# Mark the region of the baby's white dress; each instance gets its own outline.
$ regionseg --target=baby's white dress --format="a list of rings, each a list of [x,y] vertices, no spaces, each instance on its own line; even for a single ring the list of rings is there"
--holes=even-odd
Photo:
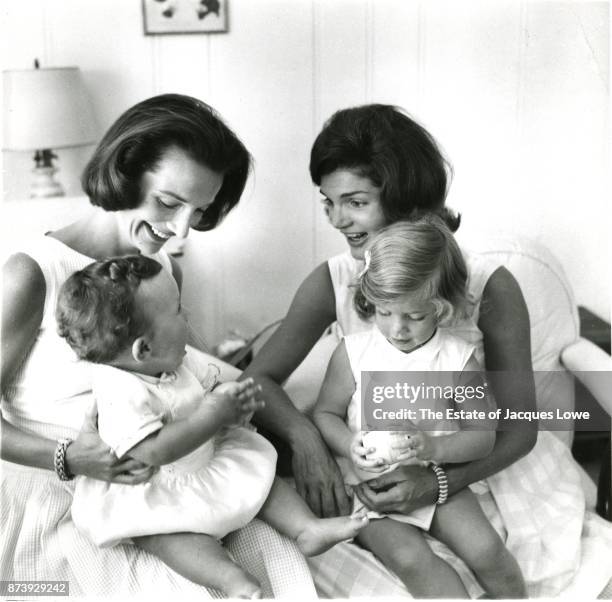
[[[423,346],[408,353],[401,352],[389,342],[375,326],[369,330],[343,337],[355,384],[355,390],[347,409],[347,425],[353,434],[366,429],[362,423],[362,371],[399,372],[441,372],[446,376],[451,372],[459,373],[464,369],[468,361],[475,354],[475,347],[444,329],[439,328],[431,339]],[[408,514],[395,514],[384,515],[369,509],[368,514],[369,518],[380,518],[388,516],[398,521],[414,525],[425,530],[429,530],[435,510],[435,503],[418,509]],[[350,486],[374,478],[380,474],[356,469],[350,461],[343,457],[336,457],[346,483]],[[426,430],[430,436],[437,436],[457,431],[459,427],[458,421],[446,420],[432,422],[428,420]],[[363,510],[364,506],[357,496],[353,494],[353,511]],[[443,400],[438,400],[436,407],[428,405],[429,409],[442,411],[448,404]],[[402,464],[428,464],[415,458],[403,461]],[[412,421],[416,429],[422,422],[417,411],[417,419]],[[399,465],[395,463],[390,465],[385,473],[393,470]]]
[[[242,427],[225,429],[184,457],[164,466],[146,483],[131,485],[104,482],[86,477],[78,477],[72,507],[72,517],[76,526],[96,544],[103,547],[129,542],[130,538],[145,535],[179,532],[203,533],[219,538],[246,525],[256,516],[267,497],[275,475],[276,453],[272,445],[255,431]],[[119,458],[127,454],[132,447],[170,422],[188,417],[202,404],[214,402],[204,396],[215,383],[217,371],[214,366],[199,364],[187,357],[176,371],[157,378],[125,371],[105,365],[93,365],[93,390],[98,406],[100,436],[113,450]]]

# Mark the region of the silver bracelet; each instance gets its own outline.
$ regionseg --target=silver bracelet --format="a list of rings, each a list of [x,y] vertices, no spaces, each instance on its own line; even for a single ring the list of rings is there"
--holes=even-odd
[[[66,466],[66,451],[69,445],[73,442],[71,439],[64,438],[58,440],[57,446],[54,455],[54,468],[56,473],[61,481],[68,481],[74,479],[74,475],[69,472]]]
[[[436,476],[438,484],[438,497],[435,503],[439,505],[443,504],[447,501],[449,489],[448,488],[448,481],[447,476],[444,470],[439,465],[433,464],[429,464],[430,467]]]

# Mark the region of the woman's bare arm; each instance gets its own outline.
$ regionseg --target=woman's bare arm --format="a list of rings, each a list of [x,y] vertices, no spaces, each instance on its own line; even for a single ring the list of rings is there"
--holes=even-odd
[[[42,319],[46,289],[44,277],[37,263],[29,255],[17,254],[10,257],[3,268],[2,339],[1,384],[3,399],[7,388],[35,341]],[[73,474],[86,474],[95,478],[127,483],[139,483],[149,478],[151,471],[144,471],[137,475],[126,474],[133,470],[143,469],[143,465],[139,462],[129,459],[119,462],[99,437],[93,423],[96,412],[89,411],[86,416],[86,420],[79,437],[67,448],[66,461],[68,470]],[[2,419],[1,459],[24,465],[53,470],[53,458],[57,442],[22,431]]]
[[[340,491],[341,473],[316,427],[309,418],[296,409],[281,385],[300,364],[326,329],[336,318],[334,293],[327,264],[322,264],[309,275],[297,291],[287,315],[282,324],[257,355],[242,377],[253,377],[263,388],[262,397],[266,403],[266,408],[255,415],[254,422],[279,437],[290,446],[292,453],[292,467],[298,491],[316,514],[326,516],[350,513],[349,500],[344,493],[335,495],[331,492]]]
[[[533,411],[537,408],[531,356],[530,323],[528,311],[520,287],[509,271],[502,267],[494,272],[484,289],[480,312],[479,327],[482,332],[487,374],[498,406],[504,415],[506,410]],[[513,420],[511,430],[498,430],[493,451],[486,457],[462,466],[448,467],[450,493],[460,490],[469,484],[497,473],[527,454],[534,447],[537,437],[537,423]]]
[[[40,326],[42,318],[46,288],[44,277],[37,263],[25,254],[18,254],[10,257],[3,269],[2,340],[1,384],[3,401],[7,387],[32,346]],[[22,432],[2,418],[2,436],[1,455],[2,459],[20,464],[52,470],[56,442]]]
[[[1,380],[3,394],[8,383],[27,355],[37,335],[42,320],[46,287],[44,277],[40,268],[35,261],[25,254],[18,254],[10,257],[3,269],[2,343],[2,355]]]
[[[331,278],[327,264],[323,263],[316,268],[304,281],[298,289],[282,324],[262,348],[245,373],[253,371],[269,376],[277,382],[283,382],[290,375],[306,356],[328,326],[336,320],[335,299]]]

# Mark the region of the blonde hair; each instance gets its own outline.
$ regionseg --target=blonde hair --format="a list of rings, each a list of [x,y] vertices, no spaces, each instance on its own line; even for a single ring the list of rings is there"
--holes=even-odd
[[[392,302],[405,295],[411,293],[434,304],[438,323],[447,323],[454,319],[467,315],[467,268],[461,252],[453,235],[442,219],[434,214],[427,214],[413,221],[400,221],[379,231],[373,239],[366,252],[366,266],[355,286],[354,305],[361,317],[370,318],[374,313],[376,305]]]

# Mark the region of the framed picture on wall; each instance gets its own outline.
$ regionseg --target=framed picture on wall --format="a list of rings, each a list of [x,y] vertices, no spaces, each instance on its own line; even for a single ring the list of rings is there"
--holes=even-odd
[[[228,0],[142,0],[144,32],[147,35],[192,33],[219,33],[228,31],[227,6]]]

